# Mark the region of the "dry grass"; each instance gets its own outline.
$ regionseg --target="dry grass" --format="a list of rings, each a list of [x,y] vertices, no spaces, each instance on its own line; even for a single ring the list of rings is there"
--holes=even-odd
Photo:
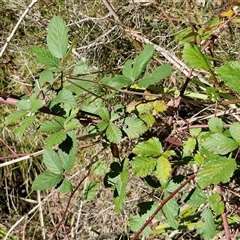
[[[69,27],[70,43],[77,37],[72,61],[86,58],[106,75],[117,73],[127,59],[132,59],[143,47],[142,43],[128,36],[110,15],[107,9],[100,0],[90,1],[63,1],[39,0],[29,12],[17,30],[7,48],[7,52],[17,67],[17,71],[12,68],[6,55],[0,59],[0,83],[1,93],[18,95],[26,94],[26,84],[32,85],[37,77],[39,69],[29,52],[29,45],[46,45],[46,29],[53,15],[62,15]],[[72,199],[67,212],[66,219],[54,239],[128,239],[129,230],[128,219],[130,215],[137,212],[136,204],[143,201],[157,200],[160,193],[155,192],[140,180],[131,176],[127,191],[127,200],[123,211],[117,215],[114,210],[112,190],[107,188],[103,185],[103,176],[97,176],[91,173],[84,181]],[[20,164],[12,165],[0,170],[0,216],[1,222],[8,230],[13,227],[12,235],[16,236],[16,239],[49,239],[54,230],[55,226],[59,223],[66,208],[69,197],[68,195],[61,195],[54,189],[40,195],[31,191],[31,184],[36,174],[40,172],[43,167],[37,158]],[[111,1],[123,23],[161,47],[181,58],[182,45],[175,40],[176,35],[190,25],[200,26],[209,21],[227,8],[227,4],[220,1],[199,1],[199,4],[189,3],[192,1],[147,1],[140,3],[136,0],[134,4],[129,1]],[[17,153],[24,153],[35,152],[43,147],[42,136],[37,136],[32,128],[18,140],[12,133],[11,128],[4,126],[4,118],[15,109],[2,104],[0,109],[2,116],[0,124],[2,134],[1,138]],[[235,60],[239,58],[239,25],[230,24],[224,30],[215,44],[215,51],[218,65],[225,60]],[[0,46],[3,46],[22,13],[27,8],[29,1],[0,0],[1,27],[0,32]],[[98,145],[80,151],[76,164],[72,172],[72,181],[75,187],[82,180],[87,173],[86,167],[92,156],[96,154],[94,161],[104,161],[108,169],[113,159],[110,150],[97,154],[103,146]],[[88,183],[94,181],[101,185],[97,195],[92,201],[79,201],[80,197],[83,193]],[[171,78],[165,81],[163,85],[171,89],[178,89],[185,79],[185,75],[176,68]],[[153,64],[157,65],[168,62],[161,54],[161,52],[156,52]],[[186,232],[185,235],[177,234],[178,239],[193,239],[194,233]],[[0,142],[0,149],[3,157],[10,154],[4,143]],[[197,108],[191,109],[188,104],[186,111],[192,115],[197,113]],[[232,201],[231,207],[235,207],[240,200]],[[128,157],[132,146],[124,154]],[[162,236],[156,236],[156,239],[166,238]],[[166,115],[161,117],[166,121]],[[207,114],[213,113],[208,109]],[[193,92],[196,86],[192,85]],[[40,210],[38,203],[42,206]],[[15,222],[20,224],[14,226]]]

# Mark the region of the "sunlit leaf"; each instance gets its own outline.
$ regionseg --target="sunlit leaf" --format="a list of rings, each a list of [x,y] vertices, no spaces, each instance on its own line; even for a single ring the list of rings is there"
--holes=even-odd
[[[216,234],[215,224],[214,221],[213,216],[211,210],[207,209],[204,209],[201,215],[204,219],[204,225],[197,229],[197,230],[201,235],[204,239],[205,240],[209,240],[213,239],[213,238]]]
[[[202,69],[211,72],[211,66],[210,62],[206,57],[200,50],[198,47],[198,46],[187,43],[186,43],[184,47],[183,54],[183,58],[189,67],[193,68]]]
[[[58,58],[62,58],[66,55],[68,46],[68,40],[67,27],[65,22],[61,17],[55,16],[54,16],[51,21],[48,27],[47,40],[48,49],[49,49],[53,56],[57,57]]]
[[[202,189],[210,185],[211,184],[216,184],[229,182],[231,177],[237,166],[235,160],[233,159],[228,158],[215,155],[215,158],[213,155],[208,159],[206,159],[199,171],[197,175],[197,181],[199,185]]]
[[[226,64],[221,67],[217,67],[216,70],[217,73],[222,81],[224,81],[227,86],[239,93],[240,93],[240,61],[227,61]]]
[[[128,126],[125,126],[124,125],[123,130],[127,135],[130,139],[136,138],[142,135],[147,129],[147,127],[144,122],[140,119],[136,117],[127,117],[125,120],[125,124]]]
[[[162,145],[158,138],[154,137],[146,141],[138,143],[134,148],[132,152],[138,155],[145,156],[149,156],[154,157],[161,156],[159,155],[163,153]]]
[[[32,47],[31,46],[30,50],[32,53],[36,55],[36,61],[42,64],[43,64],[48,67],[53,67],[58,68],[60,63],[59,59],[52,55],[50,51],[47,49],[42,47],[36,46]]]
[[[162,156],[157,159],[157,165],[156,169],[154,173],[156,177],[157,177],[161,184],[166,184],[171,175],[171,171],[172,171],[171,165],[169,161],[166,157]]]
[[[155,168],[156,166],[156,160],[154,158],[150,157],[142,157],[137,156],[139,157],[134,157],[132,161],[131,160],[131,165],[133,170],[136,175],[142,177],[146,177],[146,176],[151,174]]]
[[[57,154],[54,150],[45,150],[43,154],[43,162],[50,171],[55,174],[61,174],[63,171],[62,164]]]
[[[98,183],[94,182],[91,182],[87,185],[82,197],[82,200],[91,201],[96,196],[98,189],[99,191],[100,185]]]
[[[109,124],[107,127],[106,131],[106,135],[109,141],[114,143],[119,144],[121,140],[122,134],[121,130],[114,124]]]
[[[50,135],[49,134],[45,141],[45,142],[47,148],[51,148],[53,146],[57,145],[61,143],[65,140],[67,136],[65,132],[56,132],[54,133]]]
[[[49,189],[56,186],[62,179],[63,178],[62,174],[57,174],[45,172],[36,177],[33,183],[32,188],[32,189],[37,190],[44,190]]]
[[[138,85],[140,87],[146,88],[151,85],[153,85],[161,80],[162,80],[167,77],[170,76],[172,71],[172,67],[169,65],[162,65],[157,68],[150,74],[146,74],[143,78],[139,80]]]
[[[227,137],[222,134],[218,133],[215,133],[211,135],[204,141],[203,140],[202,146],[207,149],[207,150],[216,154],[224,155],[231,152],[237,148],[238,147],[238,143],[231,139]]]
[[[73,189],[72,185],[70,181],[66,179],[65,178],[61,184],[58,189],[61,193],[66,193],[64,194],[70,193],[74,190]]]
[[[216,117],[212,117],[214,118],[209,119],[208,124],[210,130],[215,133],[222,133],[224,125],[223,121],[222,120],[222,119]]]
[[[127,158],[126,160],[125,158],[122,171],[118,180],[116,188],[117,194],[117,195],[114,199],[115,209],[116,213],[119,213],[122,209],[125,201],[126,195],[125,190],[126,192],[126,188],[129,178],[129,174],[127,170],[128,162]]]
[[[167,221],[172,228],[177,229],[179,224],[177,220],[174,218],[178,215],[179,211],[179,207],[175,199],[174,200],[173,198],[169,200],[163,207],[163,211],[167,219]]]
[[[215,193],[211,195],[209,199],[209,204],[213,211],[217,214],[221,214],[223,213],[225,208],[224,204],[222,200],[222,197],[217,193]]]
[[[229,129],[231,135],[234,140],[240,145],[240,124],[236,122],[234,123],[232,123]]]

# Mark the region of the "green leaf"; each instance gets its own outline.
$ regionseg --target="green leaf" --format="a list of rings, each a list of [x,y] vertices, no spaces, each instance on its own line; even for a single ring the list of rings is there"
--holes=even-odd
[[[239,93],[240,93],[240,61],[228,61],[224,66],[217,68],[216,67],[216,71],[222,81],[224,81],[226,85],[235,91]]]
[[[26,128],[28,127],[34,122],[35,118],[34,116],[31,116],[24,118],[22,121],[21,125],[17,128],[16,127],[13,131],[18,137],[25,132]]]
[[[189,155],[190,154],[195,150],[196,144],[196,139],[190,137],[185,141],[183,143],[183,152],[185,155]]]
[[[90,182],[87,186],[83,194],[82,200],[90,201],[93,200],[96,195],[98,190],[99,190],[100,186],[98,183],[94,182]]]
[[[143,121],[138,118],[134,117],[127,117],[125,120],[125,124],[128,126],[123,127],[123,130],[127,135],[130,139],[137,138],[141,136],[147,129],[147,127]]]
[[[64,128],[68,131],[76,129],[79,129],[80,128],[80,124],[79,120],[74,118],[75,119],[72,119],[65,124],[64,123]]]
[[[54,133],[48,136],[46,140],[45,141],[46,146],[48,149],[52,147],[53,146],[57,145],[61,143],[65,140],[67,136],[65,132],[58,132]]]
[[[137,232],[143,225],[146,222],[147,218],[144,214],[143,216],[137,215],[136,216],[130,215],[129,219],[130,227],[131,231],[133,232]],[[151,234],[152,232],[152,228],[151,230],[150,226],[148,226],[143,230],[142,234],[145,236],[147,236]]]
[[[102,160],[95,162],[92,166],[92,170],[94,174],[95,175],[99,176],[103,176],[106,175],[107,169],[108,169],[107,165],[104,160]]]
[[[231,135],[234,140],[240,145],[240,124],[236,122],[234,123],[232,123],[229,129]]]
[[[69,160],[69,154],[65,152],[60,149],[58,151],[58,155],[61,162],[62,166],[64,170],[67,170],[67,168]]]
[[[162,80],[167,77],[171,75],[172,71],[172,67],[169,65],[162,65],[157,68],[150,74],[146,74],[143,78],[139,80],[138,85],[140,87],[146,88],[151,85],[153,85],[161,80]]]
[[[169,161],[166,157],[162,156],[157,160],[157,165],[156,169],[154,173],[155,175],[158,179],[162,185],[166,184],[171,175],[171,171],[172,171],[171,165]]]
[[[99,122],[97,125],[99,131],[102,132],[103,131],[108,127],[109,123],[110,122],[101,121],[103,122]]]
[[[133,67],[133,63],[134,61],[132,60],[127,60],[124,65],[122,72],[125,77],[130,79],[133,80],[135,79],[132,77],[133,72],[132,65]]]
[[[90,73],[97,70],[97,69],[91,66],[89,61],[84,60],[80,60],[80,61],[76,63],[73,74],[74,76],[81,75],[89,74],[88,75],[89,78],[89,75],[95,75]],[[82,77],[84,76],[80,76]]]
[[[238,143],[231,139],[227,137],[222,134],[218,133],[214,133],[207,138],[206,139],[202,144],[202,146],[212,153],[217,154],[224,155],[231,152],[237,148],[238,147]]]
[[[192,137],[197,138],[202,131],[202,128],[192,128],[190,129],[189,130],[190,134]]]
[[[103,120],[107,122],[110,120],[110,114],[107,108],[103,107],[99,109],[97,113],[98,113],[98,114],[101,118]]]
[[[62,174],[57,174],[45,172],[36,177],[33,183],[32,188],[32,189],[37,190],[44,190],[49,189],[57,185],[63,178]]]
[[[54,82],[54,76],[52,71],[48,70],[45,70],[41,72],[39,76],[39,83],[42,88],[43,84],[47,82],[51,84],[51,86]]]
[[[163,152],[162,145],[158,138],[154,137],[146,141],[138,143],[135,147],[134,146],[133,153],[135,153],[137,155],[147,156],[156,157],[160,156],[162,153]]]
[[[132,80],[138,79],[140,75],[145,69],[147,64],[148,64],[152,57],[154,52],[154,46],[151,44],[147,44],[149,45],[145,45],[143,51],[135,58],[133,68],[132,76]]]
[[[5,120],[5,124],[8,125],[12,123],[14,123],[20,121],[21,118],[25,117],[28,113],[27,111],[20,111],[12,113],[11,114],[7,116]]]
[[[71,108],[77,107],[77,103],[73,95],[73,93],[68,90],[64,90],[66,89],[62,90],[61,90],[56,97],[52,100],[50,104],[50,108],[51,108],[57,104],[60,103],[62,105],[67,106],[65,107],[69,106]]]
[[[66,82],[64,83],[64,87],[65,89],[70,91],[78,95],[86,91],[87,90],[92,88],[92,87],[96,84],[90,81],[82,80],[71,79],[70,78],[71,82]],[[90,78],[92,77],[88,75],[86,75]],[[84,78],[82,75],[81,78]]]
[[[183,58],[189,67],[194,68],[206,70],[206,71],[211,72],[211,66],[210,62],[206,57],[200,50],[197,45],[192,45],[188,43],[186,43],[184,47],[183,54]]]
[[[167,221],[172,228],[177,229],[179,224],[178,221],[175,220],[175,217],[178,215],[179,211],[179,207],[176,201],[176,200],[173,199],[173,198],[169,200],[163,207],[163,211],[167,219]]]
[[[187,204],[194,206],[200,206],[200,205],[205,203],[207,199],[207,197],[205,193],[199,188],[198,187],[196,188],[192,191],[190,192],[189,201],[188,199]]]
[[[106,130],[106,135],[109,141],[113,143],[119,144],[121,142],[122,134],[121,130],[114,124],[110,123],[112,124],[109,124]]]
[[[113,78],[108,78],[106,77],[102,78],[100,82],[116,89],[120,89],[131,84],[132,84],[132,83],[131,79],[122,75],[118,75]]]
[[[50,51],[49,50],[42,47],[35,46],[37,47],[31,47],[30,50],[32,53],[36,55],[36,61],[48,67],[53,67],[58,68],[60,64],[60,63],[59,59],[52,55]]]
[[[63,129],[63,127],[60,123],[53,120],[51,121],[44,121],[41,125],[39,129],[39,131],[52,132],[59,131]]]
[[[148,175],[152,174],[152,173],[156,166],[156,160],[154,158],[150,157],[137,156],[136,158],[135,156],[131,162],[131,165],[134,172],[137,176],[142,177],[146,177]]]
[[[228,158],[215,155],[216,156],[213,155],[208,158],[210,159],[207,158],[202,166],[199,171],[197,176],[197,180],[199,185],[202,189],[210,185],[211,184],[219,184],[220,182],[225,183],[229,182],[231,177],[237,166],[235,160],[233,159]]]
[[[18,101],[16,105],[18,108],[19,109],[23,111],[31,109],[30,108],[30,106],[29,99],[20,99],[22,100]]]
[[[52,54],[54,56],[58,58],[62,58],[66,55],[68,46],[68,40],[67,27],[65,22],[61,17],[55,16],[54,16],[51,21],[48,27],[47,42],[48,48]]]
[[[143,115],[139,115],[139,118],[144,121],[147,125],[148,128],[152,127],[155,121],[155,119],[153,115],[154,114],[141,114]]]
[[[216,235],[216,231],[213,216],[211,210],[205,208],[201,215],[204,219],[204,225],[197,229],[198,232],[203,236],[204,240],[211,240]]]
[[[212,118],[208,121],[208,125],[210,130],[215,133],[222,133],[224,125],[223,121],[222,120],[222,119],[215,117]]]
[[[32,113],[36,113],[43,105],[43,104],[42,100],[38,99],[37,100],[37,95],[35,94],[33,94],[30,98],[29,100],[30,110]]]
[[[150,205],[148,204],[153,202],[143,202],[142,205],[149,205],[143,209],[145,210],[141,212],[146,212],[146,213],[141,215],[141,217],[139,214],[135,216],[131,215],[130,216],[129,220],[130,224],[130,227],[131,231],[136,232],[140,229],[147,220],[156,210],[158,206],[158,203],[154,202],[153,203],[150,207],[152,208],[147,207]],[[142,232],[143,235],[146,236],[150,235],[152,232],[151,228],[148,225]],[[156,219],[159,221],[161,219],[160,214],[157,214],[155,218]]]
[[[56,152],[52,150],[45,150],[43,154],[43,162],[50,171],[55,174],[60,174],[64,171],[63,170],[62,164]]]
[[[128,170],[127,172],[128,160],[126,159],[125,158],[122,171],[118,180],[116,188],[117,194],[117,195],[114,199],[115,209],[116,213],[119,213],[123,207],[124,201],[125,203],[126,193],[125,195],[126,188],[127,182],[128,184],[129,177]]]
[[[71,149],[68,155],[68,159],[66,163],[66,166],[63,168],[67,171],[70,171],[74,165],[74,164],[76,157],[77,149],[78,145],[75,131],[71,131],[66,134],[71,138],[73,144]]]
[[[209,199],[209,204],[213,211],[217,214],[222,214],[224,211],[224,204],[221,197],[218,193],[215,193],[211,195]]]
[[[65,178],[58,189],[61,193],[66,193],[64,194],[71,193],[73,192],[73,188],[71,182],[68,180],[66,179]]]

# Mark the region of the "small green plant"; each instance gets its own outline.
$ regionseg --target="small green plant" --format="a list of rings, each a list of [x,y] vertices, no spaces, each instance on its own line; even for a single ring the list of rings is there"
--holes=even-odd
[[[154,53],[154,46],[150,44],[146,45],[140,54],[133,60],[126,61],[120,74],[110,77],[106,76],[99,80],[91,80],[98,77],[95,69],[86,61],[73,62],[72,51],[74,43],[69,47],[68,40],[68,32],[66,24],[62,18],[54,16],[49,25],[47,36],[47,48],[37,46],[31,48],[31,53],[36,56],[35,60],[44,67],[34,85],[32,96],[25,96],[16,104],[19,111],[9,115],[6,119],[6,124],[12,124],[21,121],[21,125],[14,131],[17,136],[22,135],[31,124],[35,128],[35,121],[41,112],[52,116],[42,122],[35,130],[45,134],[43,160],[46,170],[35,178],[32,186],[33,190],[45,190],[54,187],[64,194],[68,193],[74,194],[75,190],[69,178],[78,154],[78,138],[87,138],[102,141],[103,145],[114,147],[113,156],[119,160],[112,160],[109,171],[105,176],[104,185],[113,189],[115,210],[118,214],[123,209],[127,198],[126,190],[131,174],[141,178],[151,189],[162,192],[162,203],[152,201],[140,203],[138,213],[129,216],[129,227],[135,234],[132,239],[137,239],[139,234],[147,235],[158,234],[174,230],[196,230],[205,239],[212,239],[218,231],[217,227],[222,223],[221,215],[225,211],[225,206],[221,196],[216,190],[217,185],[228,183],[237,169],[236,152],[240,145],[240,123],[233,123],[228,126],[219,118],[215,117],[210,119],[207,126],[208,131],[203,131],[201,126],[195,128],[190,126],[188,138],[183,140],[181,150],[174,148],[174,140],[169,147],[157,137],[139,140],[156,122],[156,117],[168,108],[167,103],[157,96],[166,92],[159,84],[164,79],[172,75],[172,66],[165,64],[151,70],[150,63]],[[191,44],[192,39],[187,41],[190,36],[188,31],[186,36],[181,36],[185,43],[183,51],[183,58],[189,67],[207,71],[211,79],[220,78],[227,86],[236,92],[240,92],[240,66],[239,62],[227,62],[224,66],[214,69],[209,59],[195,44]],[[133,157],[123,156],[119,151],[117,145],[121,143],[125,137],[129,140],[136,139],[132,151]],[[86,188],[81,200],[92,200],[100,186],[97,182],[91,182]],[[140,94],[144,97],[140,100],[128,101],[126,105],[118,101],[119,93],[132,94]],[[196,172],[191,172],[191,176],[177,175],[173,174],[173,169],[182,166],[192,166],[196,168]],[[222,94],[206,85],[206,99],[217,100]],[[105,163],[92,162],[90,167],[96,174],[102,175],[102,169],[106,168]],[[210,30],[206,32],[200,29],[197,36],[206,39],[212,34]],[[228,217],[229,224],[234,223],[240,220],[238,216],[234,214]],[[218,22],[216,18],[209,26],[215,28]],[[82,129],[89,134],[84,136],[78,136]],[[157,222],[156,227],[151,226],[152,220]],[[177,155],[181,162],[174,161]],[[195,181],[189,189],[191,179]],[[157,93],[149,92],[156,89]]]

